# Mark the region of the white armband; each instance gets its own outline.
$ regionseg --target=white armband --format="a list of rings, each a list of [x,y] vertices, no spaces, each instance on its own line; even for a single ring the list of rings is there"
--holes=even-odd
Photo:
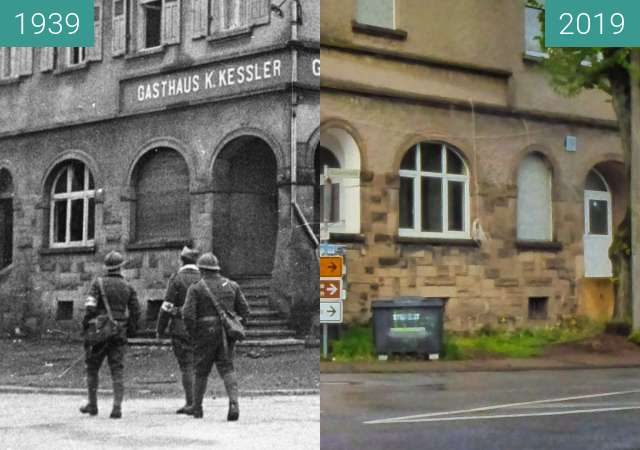
[[[161,309],[166,312],[173,315],[177,314],[178,310],[179,309],[172,304],[172,303],[165,301],[161,304]]]
[[[92,296],[88,296],[85,302],[85,307],[97,307],[98,303],[98,302],[96,298]]]

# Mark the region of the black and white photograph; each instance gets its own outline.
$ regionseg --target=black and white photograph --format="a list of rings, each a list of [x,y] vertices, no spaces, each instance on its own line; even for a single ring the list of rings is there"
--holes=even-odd
[[[315,158],[320,139],[319,0],[86,0],[93,2],[94,47],[0,47],[0,449],[117,449],[124,448],[317,449],[320,445],[319,352],[319,242],[313,207],[317,195]]]

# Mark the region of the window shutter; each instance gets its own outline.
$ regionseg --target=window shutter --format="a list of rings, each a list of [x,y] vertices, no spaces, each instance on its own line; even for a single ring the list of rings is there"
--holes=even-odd
[[[256,25],[262,25],[270,23],[270,0],[250,0],[248,15],[249,20],[251,24]]]
[[[16,75],[22,76],[31,75],[33,72],[33,48],[29,47],[24,47],[22,48],[18,48],[18,63]]]
[[[180,0],[163,0],[163,13],[162,22],[163,26],[162,35],[162,40],[163,44],[175,44],[180,42]]]
[[[529,240],[550,241],[552,237],[552,177],[549,169],[542,158],[534,154],[530,154],[521,161],[518,174],[517,219],[517,238],[521,240]]]
[[[40,48],[40,71],[43,72],[52,71],[54,68],[54,56],[55,48],[51,47]]]
[[[113,3],[112,30],[112,52],[113,56],[124,55],[126,48],[126,38],[127,40],[126,32],[127,10],[125,0],[114,0]]]
[[[103,0],[94,0],[94,35],[95,39],[93,47],[87,49],[87,59],[90,61],[98,61],[102,60],[102,22]]]
[[[192,37],[197,38],[205,36],[208,34],[208,4],[209,0],[192,0],[192,9],[193,13],[192,18]]]

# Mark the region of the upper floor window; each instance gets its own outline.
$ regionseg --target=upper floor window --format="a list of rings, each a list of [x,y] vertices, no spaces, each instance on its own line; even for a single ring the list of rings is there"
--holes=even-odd
[[[86,62],[87,58],[87,49],[84,47],[73,47],[67,49],[67,62],[69,67],[80,65]]]
[[[383,28],[394,29],[396,28],[395,6],[395,0],[357,0],[357,6],[356,21],[362,24],[375,26]]]
[[[522,161],[518,171],[517,186],[518,190],[517,201],[517,239],[528,241],[552,241],[552,177],[550,169],[545,159],[539,154],[533,153],[526,156]]]
[[[446,144],[435,142],[423,142],[410,149],[401,162],[400,174],[399,223],[401,236],[414,237],[435,237],[468,238],[470,234],[469,197],[469,176],[466,164],[457,152]]]
[[[114,0],[112,14],[112,54],[116,56],[159,47],[163,45],[176,44],[180,42],[181,19],[181,0]]]
[[[79,161],[73,159],[58,169],[53,180],[50,197],[50,247],[90,246],[94,244],[95,226],[95,185],[93,177],[86,165]]]
[[[192,4],[193,19],[192,26],[192,38],[198,38],[208,36],[220,36],[224,37],[249,31],[252,26],[268,24],[270,20],[270,0],[190,0]]]
[[[546,57],[546,53],[542,47],[539,39],[542,34],[540,19],[539,18],[540,14],[543,10],[535,6],[528,4],[525,7],[525,54],[536,57]],[[544,5],[544,0],[540,0],[538,3]]]
[[[13,234],[13,183],[11,175],[7,169],[0,169],[0,270],[12,264]]]
[[[21,76],[32,75],[33,59],[33,49],[29,47],[22,47],[18,48],[14,47],[0,47],[0,80],[16,79]]]

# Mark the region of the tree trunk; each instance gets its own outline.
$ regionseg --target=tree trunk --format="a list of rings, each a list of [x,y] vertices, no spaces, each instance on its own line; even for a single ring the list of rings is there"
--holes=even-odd
[[[614,288],[614,307],[613,320],[620,321],[628,321],[631,317],[631,247],[630,212],[628,207],[624,220],[617,226],[612,244],[609,251],[609,255],[612,263]],[[618,120],[627,184],[630,184],[631,138],[631,106],[630,77],[628,71],[619,68],[619,70],[612,70],[609,77],[611,89],[613,107]]]

